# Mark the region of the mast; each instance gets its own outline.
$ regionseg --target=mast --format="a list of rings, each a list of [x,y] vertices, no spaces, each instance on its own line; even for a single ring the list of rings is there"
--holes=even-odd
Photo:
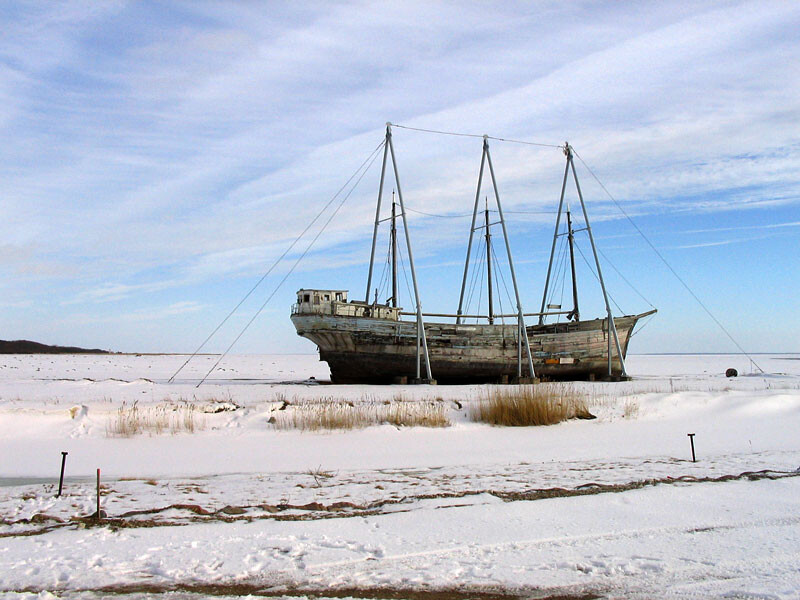
[[[465,294],[474,234],[476,229],[476,225],[479,203],[479,198],[484,171],[484,167],[486,159],[486,152],[484,147],[482,154],[479,174],[475,198],[466,257],[458,306],[456,324],[460,324],[464,299]]]
[[[574,232],[572,226],[570,207],[568,203],[566,212],[568,231],[568,242],[570,255],[570,259],[572,279],[573,303],[573,311],[567,316],[567,320],[571,319],[575,321],[579,321],[579,313],[578,296],[576,275],[574,251]]]
[[[421,359],[424,359],[426,375],[424,382],[433,382],[430,363],[430,359],[422,314],[422,310],[411,244],[406,211],[401,188],[396,159],[392,140],[391,123],[387,123],[386,136],[386,143],[390,154],[397,187],[397,191],[406,242],[407,253],[412,280],[416,309],[417,329],[416,376],[416,382],[423,382],[421,375]]]
[[[387,161],[389,150],[388,145],[385,140],[379,188],[377,202],[374,224],[368,276],[367,281],[365,297],[365,303],[369,303],[370,291],[373,273],[375,253],[376,247],[378,228],[380,221],[380,213]],[[389,124],[387,124],[386,131],[386,140],[390,140],[391,130]]]
[[[621,367],[621,373],[622,377],[627,377],[626,369],[621,346],[612,313],[603,277],[597,250],[583,197],[574,164],[572,148],[566,143],[567,165],[571,169],[582,210],[586,228],[593,252],[598,277],[605,302],[607,314],[608,326],[608,375],[610,379],[612,375],[612,354],[611,349],[613,337]]]
[[[506,226],[499,195],[497,183],[489,151],[488,136],[484,136],[484,153],[489,169],[498,213],[506,248],[510,272],[515,295],[518,317],[518,379],[522,380],[522,368],[523,356],[522,349],[524,345],[530,379],[535,378],[532,356],[526,327],[525,327],[523,306],[521,302],[511,250]]]
[[[523,345],[525,350],[524,357],[527,361],[529,375],[532,380],[535,376],[531,351],[524,319],[524,314],[521,301],[505,222],[504,218],[494,171],[489,150],[488,138],[485,134],[483,144],[480,170],[478,180],[469,239],[460,295],[456,324],[460,324],[462,319],[462,311],[472,246],[476,225],[479,203],[479,198],[484,172],[484,166],[488,165],[496,204],[509,264],[510,273],[515,295],[517,311],[517,340],[518,348],[517,375],[518,379],[522,380],[523,350]],[[487,208],[485,213],[487,232],[487,254],[490,254],[490,246],[488,212],[488,196],[487,199]],[[491,324],[492,320],[491,274],[489,280],[490,305],[489,314]]]
[[[539,326],[544,323],[545,312],[547,295],[548,293],[557,240],[565,193],[570,164],[568,150],[569,145],[566,141],[564,152],[568,159],[566,163],[558,209],[550,255],[539,317]]]
[[[391,242],[392,270],[392,307],[398,307],[398,294],[397,285],[398,281],[397,264],[397,241],[396,218],[396,205],[393,192],[392,200],[391,223],[391,234],[390,232]]]
[[[490,325],[494,323],[493,308],[492,268],[491,261],[491,239],[488,204],[488,197],[486,198],[485,217],[485,233],[486,247],[487,267],[488,289],[488,322]]]

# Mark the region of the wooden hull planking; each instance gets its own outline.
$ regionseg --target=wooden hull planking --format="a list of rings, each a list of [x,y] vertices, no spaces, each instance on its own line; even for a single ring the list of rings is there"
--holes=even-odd
[[[416,322],[319,314],[294,314],[291,318],[299,334],[318,345],[321,360],[329,364],[333,383],[392,383],[406,377],[411,382],[416,376]],[[518,350],[516,325],[456,324],[430,322],[424,324],[433,377],[440,383],[474,383],[512,380],[517,376]],[[585,321],[526,326],[536,377],[549,380],[576,380],[608,377],[608,340],[607,319],[597,319]],[[614,318],[622,352],[625,357],[632,331],[637,321],[648,313]],[[612,342],[612,377],[621,376],[621,365]],[[527,361],[523,359],[523,377],[529,377]]]

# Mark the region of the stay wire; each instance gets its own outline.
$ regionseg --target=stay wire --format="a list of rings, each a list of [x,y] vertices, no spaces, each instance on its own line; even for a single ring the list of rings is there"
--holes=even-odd
[[[551,144],[511,139],[479,134],[464,133],[413,127],[390,123],[391,126],[408,130],[435,134],[461,137],[480,138],[490,139],[503,142],[550,148],[563,149],[564,145]]]
[[[649,315],[651,316],[645,318],[644,324],[639,327],[633,332],[629,336],[632,337],[639,334],[645,328],[651,323],[652,323],[655,316],[656,315]]]
[[[531,211],[509,210],[503,210],[504,214],[514,214],[537,215],[553,215],[557,214],[557,211]]]
[[[561,283],[559,301],[559,313],[563,311],[564,301],[564,293],[566,281],[566,250],[564,253],[563,268],[562,267]],[[560,324],[560,319],[562,318],[562,314],[558,314],[556,319]]]
[[[346,194],[330,216],[281,280],[275,287],[271,293],[228,347],[197,385],[196,387],[200,386],[216,368],[264,309],[269,302],[308,253],[319,238],[339,212],[370,168],[379,154],[379,151],[385,142],[381,142],[371,155],[371,160],[365,161],[348,181],[352,181],[353,177],[357,174],[359,170],[362,171],[358,178]]]
[[[499,261],[493,245],[492,250],[492,254],[495,260],[495,264],[498,265],[496,271],[499,275],[503,285],[510,307],[514,307],[514,301],[512,298],[503,273],[503,271],[500,267],[499,269]],[[503,296],[498,296],[501,298]]]
[[[500,310],[500,319],[502,324],[505,325],[505,316],[504,318],[505,311],[503,306],[502,293],[500,293],[500,280],[499,278],[502,270],[498,268],[498,263],[495,251],[493,245],[491,248],[491,254],[493,258],[494,256],[496,266],[494,271],[494,275],[495,287],[498,292],[497,297]]]
[[[257,282],[252,287],[239,302],[227,315],[168,380],[170,384],[175,378],[202,349],[242,305],[255,291],[294,247],[305,235],[322,215],[349,184],[368,161],[374,160],[374,156],[379,152],[385,142],[386,141],[382,141],[353,174],[331,198],[317,214],[314,218],[301,233],[297,236],[280,256],[273,263]]]
[[[482,259],[480,264],[480,268],[477,270],[479,273],[477,289],[478,289],[478,294],[476,306],[476,315],[480,315],[481,308],[481,304],[483,287],[482,283],[484,276],[484,272],[486,265],[484,260],[486,253],[486,248],[484,245],[484,250],[482,253]],[[475,321],[477,325],[480,321],[480,317],[476,316]],[[487,308],[488,306],[488,299],[487,301]]]
[[[443,218],[458,218],[471,217],[472,213],[459,214],[453,215],[448,215],[436,214],[425,212],[411,208],[407,207],[404,209],[409,212],[413,212],[419,214],[432,217]]]
[[[401,245],[398,248],[398,256],[400,263],[407,290],[408,295],[411,300],[415,299],[415,296],[412,290],[408,277],[407,269],[403,257],[403,251]],[[416,305],[414,300],[415,307],[416,312]]]
[[[470,310],[475,290],[478,284],[479,271],[480,267],[473,267],[470,283],[469,292],[466,300],[465,309],[466,314],[470,314]],[[475,259],[473,264],[481,265],[485,256],[484,251],[484,244],[481,242],[475,246]]]
[[[566,247],[560,237],[560,242],[557,247],[557,253],[554,257],[553,264],[555,268],[553,269],[551,279],[552,284],[549,288],[547,297],[545,299],[546,306],[553,303],[558,285],[562,280],[561,273]]]
[[[472,252],[474,253],[468,259],[473,268],[468,272],[469,280],[469,286],[465,288],[466,296],[463,308],[464,308],[464,313],[470,314],[470,305],[474,289],[475,281],[476,277],[475,273],[476,269],[474,265],[478,258],[477,256],[480,249],[480,242],[474,246]],[[466,284],[466,279],[464,283]]]
[[[636,224],[588,165],[576,151],[572,148],[574,155],[578,157],[580,161],[606,194],[646,242],[658,257],[698,304],[740,351],[743,355],[747,357],[751,362],[761,373],[766,373],[743,348],[727,329],[722,324],[707,307],[675,270],[644,233]]]
[[[602,255],[605,260],[614,270],[620,277],[640,298],[652,308],[656,308],[648,299],[644,297],[642,293],[628,280],[614,264],[607,256],[603,251],[598,248],[599,253]],[[641,326],[639,332],[642,328]]]
[[[597,281],[601,282],[597,273],[591,265],[582,251],[579,245],[576,242],[573,246],[577,249],[583,260]],[[616,306],[617,310],[622,314],[625,313],[610,293],[606,291],[607,294],[612,303]]]
[[[391,254],[391,238],[389,241],[389,247],[387,251],[386,259],[384,262],[382,270],[381,275],[377,288],[379,297],[383,297],[384,293],[384,289],[385,287],[388,294],[389,274]]]
[[[559,306],[563,306],[563,292],[565,284],[566,274],[566,268],[567,244],[562,238],[556,260],[556,268],[552,280],[554,284],[551,289],[548,303],[555,303],[555,297],[559,281],[561,285],[561,291],[560,295]],[[556,315],[557,321],[560,321],[561,315]]]

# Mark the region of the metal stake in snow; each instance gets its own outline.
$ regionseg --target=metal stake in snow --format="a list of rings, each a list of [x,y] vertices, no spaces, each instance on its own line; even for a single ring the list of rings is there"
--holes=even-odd
[[[63,487],[63,481],[65,469],[65,462],[68,452],[62,451],[62,460],[60,473],[59,486],[57,497],[60,497]]]
[[[100,504],[100,470],[98,467],[97,472],[97,485],[96,507],[97,509],[96,516],[98,523],[101,519]]]
[[[691,449],[692,455],[692,463],[696,462],[694,443],[693,439],[695,435],[695,433],[690,433],[686,435],[690,438]]]

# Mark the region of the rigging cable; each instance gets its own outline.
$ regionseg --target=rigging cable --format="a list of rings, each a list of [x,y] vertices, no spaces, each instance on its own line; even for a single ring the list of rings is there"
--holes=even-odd
[[[566,275],[566,243],[563,243],[563,239],[559,240],[557,254],[554,258],[553,264],[555,265],[551,278],[552,286],[550,286],[548,295],[545,299],[545,310],[549,311],[547,305],[555,303],[554,302],[558,282],[562,282],[562,301],[563,299],[563,281]],[[560,315],[557,315],[557,321],[560,319]],[[561,234],[558,234],[560,238]]]
[[[436,214],[425,212],[411,208],[407,207],[404,209],[409,212],[413,212],[419,214],[432,217],[443,218],[458,218],[471,217],[472,213],[459,214],[453,215],[448,215]]]
[[[553,215],[557,214],[557,211],[531,211],[509,210],[503,210],[504,214],[515,214],[538,215]],[[492,212],[497,212],[495,211],[489,211]]]
[[[495,260],[495,264],[498,265],[498,268],[495,269],[495,274],[496,280],[499,274],[499,276],[506,294],[508,300],[511,307],[515,306],[514,305],[514,300],[512,299],[503,274],[503,270],[499,268],[499,260],[495,251],[494,247],[492,247],[492,254]],[[503,309],[502,300],[502,295],[498,293],[498,299],[500,303],[501,310],[501,314],[505,314]],[[504,325],[505,323],[504,318],[500,317]],[[499,289],[499,281],[498,283],[498,291]]]
[[[278,257],[264,274],[227,315],[168,380],[170,384],[175,378],[200,351],[263,282],[322,215],[349,184],[362,168],[375,157],[386,141],[382,141],[350,177],[322,208],[314,218],[306,227],[291,243],[282,254]]]
[[[407,268],[403,259],[402,245],[398,245],[398,257],[403,275],[405,281],[408,294],[410,299],[414,300],[415,308],[416,313],[416,303],[415,299],[416,297],[411,288],[408,277]]]
[[[499,274],[509,303],[512,308],[515,306],[515,302],[511,295],[501,268],[499,268],[500,262],[496,253],[494,247],[492,249],[492,253],[495,259],[495,264],[499,265],[496,270]]]
[[[225,357],[263,310],[269,302],[303,259],[308,253],[319,238],[344,205],[372,165],[379,154],[381,148],[385,142],[381,142],[367,159],[348,180],[348,184],[358,172],[362,171],[352,186],[330,216],[281,280],[273,289],[271,293],[216,362],[197,385],[198,388],[208,377]],[[329,201],[325,208],[330,205]]]
[[[389,242],[389,247],[387,251],[386,261],[384,261],[380,279],[377,287],[378,293],[378,297],[384,297],[384,288],[386,288],[386,293],[388,293],[388,289],[390,277],[389,273],[390,267],[392,241],[390,237]]]
[[[487,247],[485,245],[481,255],[480,266],[478,270],[477,284],[478,294],[475,314],[479,315],[481,310],[481,304],[483,287],[482,283],[484,276],[484,270],[486,266],[485,260]],[[475,322],[478,324],[480,320],[479,316],[476,316]],[[488,312],[488,299],[487,301],[487,314]]]
[[[581,249],[579,245],[575,242],[574,247],[577,249],[583,260],[597,281],[600,282],[600,279],[597,273],[586,258]],[[621,314],[626,314],[619,305],[611,294],[606,289],[606,294],[613,304],[614,304]]]
[[[644,323],[629,335],[631,338],[640,333],[648,325],[653,322],[655,315],[653,314],[647,317],[646,316]]]
[[[751,362],[761,373],[766,373],[745,350],[706,306],[658,250],[655,246],[631,218],[588,165],[577,152],[573,147],[573,152],[596,181],[621,212],[646,242],[663,263],[706,313],[735,345],[743,355],[747,357]]]
[[[413,127],[390,123],[391,127],[395,127],[410,130],[428,133],[461,137],[465,137],[489,139],[499,141],[533,146],[555,148],[564,149],[564,144],[560,145],[526,141],[496,137],[487,135],[445,131]]]
[[[478,286],[478,279],[480,274],[479,267],[473,267],[473,270],[469,290],[464,309],[466,314],[470,314],[470,308],[476,287]],[[485,257],[484,246],[482,239],[475,247],[475,252],[476,256],[474,264],[482,264]],[[479,311],[479,306],[475,311]]]
[[[641,293],[620,271],[601,249],[598,248],[598,252],[602,255],[605,260],[623,280],[640,298],[652,308],[656,308],[651,302],[644,297]],[[642,328],[641,326],[639,332]]]
[[[494,276],[495,288],[497,291],[497,298],[499,306],[499,312],[500,316],[501,324],[505,325],[505,319],[504,315],[505,313],[503,305],[502,296],[500,292],[500,283],[499,276],[498,272],[500,269],[496,267],[493,274]],[[491,251],[492,256],[495,257],[495,265],[497,265],[496,254],[492,246]]]

